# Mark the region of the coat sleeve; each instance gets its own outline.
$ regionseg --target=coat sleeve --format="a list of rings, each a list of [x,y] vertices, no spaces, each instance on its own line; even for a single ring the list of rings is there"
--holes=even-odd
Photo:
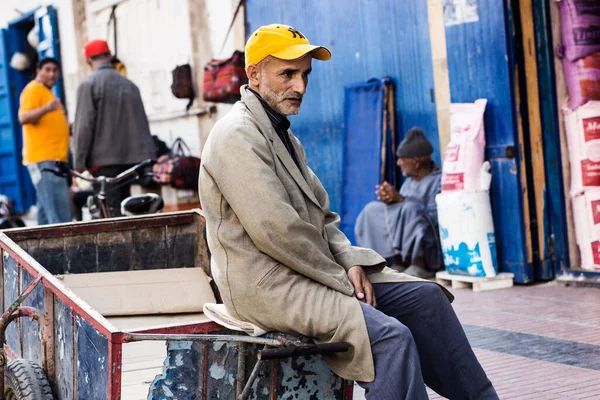
[[[386,264],[386,260],[373,250],[354,246],[352,246],[349,240],[346,236],[339,228],[340,220],[340,216],[336,213],[330,210],[330,202],[328,194],[319,179],[310,168],[307,168],[311,186],[325,214],[325,229],[330,249],[338,263],[348,270],[352,267],[358,265],[362,266],[366,269],[368,273],[375,272],[383,268]]]
[[[213,130],[208,151],[203,152],[202,174],[207,173],[217,186],[225,202],[221,201],[221,207],[230,207],[258,250],[299,273],[325,285],[351,296],[353,291],[344,270],[340,268],[331,255],[315,249],[328,249],[327,242],[315,226],[303,220],[292,205],[286,189],[276,173],[276,165],[267,140],[256,128],[239,124]],[[328,271],[340,270],[339,275],[323,273],[321,269]]]
[[[93,97],[93,88],[91,83],[84,81],[79,86],[77,92],[77,103],[73,128],[73,144],[74,168],[77,170],[83,170],[87,168],[86,162],[92,147],[94,139],[94,132],[97,112],[95,103]]]

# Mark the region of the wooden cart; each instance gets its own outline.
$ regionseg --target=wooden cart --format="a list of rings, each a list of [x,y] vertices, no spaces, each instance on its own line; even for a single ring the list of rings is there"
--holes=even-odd
[[[201,312],[104,317],[98,308],[114,307],[114,292],[103,299],[84,300],[80,290],[69,286],[69,280],[81,278],[97,291],[103,279],[123,276],[148,277],[158,270],[174,271],[169,276],[185,273],[209,272],[209,256],[204,235],[204,217],[196,211],[9,230],[0,234],[0,252],[2,264],[0,304],[4,312],[0,321],[0,333],[4,332],[4,352],[0,351],[1,370],[13,376],[6,376],[7,398],[81,400],[194,399],[236,399],[242,396],[253,399],[352,399],[352,385],[332,373],[318,354],[291,358],[270,359],[269,350],[283,347],[283,352],[294,353],[300,343],[280,334],[254,338],[229,331],[208,319]],[[36,380],[38,394],[15,393],[15,370],[30,380]],[[317,352],[314,346],[301,345],[300,349]],[[166,294],[153,292],[152,301]],[[184,293],[168,293],[178,299]],[[205,286],[212,296],[212,283]],[[261,351],[263,361],[257,361]]]

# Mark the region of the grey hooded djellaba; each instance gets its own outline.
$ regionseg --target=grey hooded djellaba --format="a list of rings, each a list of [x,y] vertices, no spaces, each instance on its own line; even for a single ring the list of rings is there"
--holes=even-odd
[[[398,255],[406,266],[414,264],[422,256],[427,269],[434,271],[441,269],[443,265],[440,246],[435,197],[441,190],[441,171],[435,164],[432,172],[419,181],[407,177],[399,192],[405,199],[401,202],[386,204],[380,201],[374,201],[367,204],[357,219],[355,230],[358,246],[372,249],[387,259]]]

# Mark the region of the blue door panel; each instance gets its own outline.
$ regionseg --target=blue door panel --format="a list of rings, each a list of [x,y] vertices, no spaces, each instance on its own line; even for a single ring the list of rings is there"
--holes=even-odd
[[[380,80],[372,80],[346,86],[345,91],[345,133],[342,194],[340,215],[341,219],[340,228],[354,245],[357,245],[354,231],[356,218],[364,207],[371,201],[376,200],[375,185],[380,184],[385,178],[381,176],[383,136],[384,83]]]
[[[518,199],[522,196],[522,187],[515,181],[518,177],[518,166],[515,159],[498,158],[489,160],[492,168],[493,184],[490,192],[494,220],[497,252],[500,271],[515,273],[515,282],[524,283],[533,282],[533,263],[528,262],[525,241],[522,231],[523,220],[514,216],[521,216],[523,209]]]

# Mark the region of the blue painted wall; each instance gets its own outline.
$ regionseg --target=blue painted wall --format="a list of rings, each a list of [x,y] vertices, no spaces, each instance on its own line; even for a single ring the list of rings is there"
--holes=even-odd
[[[299,116],[292,118],[292,129],[305,146],[309,163],[323,182],[331,197],[333,210],[340,211],[344,136],[343,87],[347,84],[390,75],[397,87],[396,104],[399,136],[415,124],[423,127],[435,148],[434,158],[439,162],[439,146],[427,9],[427,2],[422,0],[386,1],[351,0],[322,2],[314,0],[295,2],[288,0],[247,0],[247,29],[248,35],[260,25],[278,22],[291,25],[303,32],[314,43],[330,47],[334,56],[327,63],[315,62],[307,96]],[[518,13],[514,15],[511,1],[477,0],[479,21],[446,27],[451,102],[472,102],[479,98],[488,98],[485,120],[487,144],[486,157],[490,160],[493,177],[491,193],[500,270],[515,273],[515,281],[520,284],[553,277],[549,262],[556,261],[565,266],[564,207],[560,163],[555,142],[557,131],[555,118],[543,116],[545,154],[547,158],[548,201],[543,216],[535,216],[535,204],[530,203],[531,216],[527,215],[524,206],[527,196],[527,178],[521,176],[521,163],[528,163],[527,141],[528,133],[525,128],[523,142],[519,141],[520,112],[526,129],[527,105],[517,108],[518,99],[516,87],[524,81],[517,82],[519,44]],[[546,43],[542,43],[540,33],[548,33],[543,27],[546,9],[536,11],[537,35],[543,112],[552,114],[557,109],[551,105],[554,94],[552,86],[553,71],[542,65],[550,59]],[[556,253],[539,255],[536,251],[536,240],[528,249],[527,240],[531,234],[525,222],[531,217],[533,225],[538,221],[545,224],[548,241],[554,234]],[[521,101],[528,99],[522,88]]]
[[[423,0],[385,0],[375,1],[361,0],[331,1],[309,0],[302,1],[282,0],[247,0],[247,35],[262,25],[276,23],[291,25],[306,35],[310,42],[328,47],[333,53],[332,59],[327,62],[314,61],[308,90],[299,115],[291,118],[293,131],[300,139],[306,149],[309,164],[319,177],[330,194],[332,209],[339,211],[341,202],[344,118],[343,114],[344,86],[351,83],[390,76],[396,84],[396,102],[399,137],[411,127],[417,125],[422,127],[434,145],[436,162],[440,162],[437,120],[433,92],[434,88],[427,8],[427,2]]]
[[[518,134],[518,116],[516,108],[514,74],[515,66],[512,12],[506,3],[493,0],[479,0],[478,9],[479,21],[446,27],[446,37],[451,98],[451,102],[472,102],[479,98],[487,98],[488,102],[485,114],[486,144],[486,155],[492,166],[492,183],[491,194],[500,271],[515,273],[516,282],[523,283],[533,281],[533,265],[527,261],[526,236],[530,232],[525,232],[523,202],[525,188],[521,188],[521,179],[519,165],[520,157],[526,156],[519,151]],[[514,146],[517,158],[506,158],[506,146]]]

